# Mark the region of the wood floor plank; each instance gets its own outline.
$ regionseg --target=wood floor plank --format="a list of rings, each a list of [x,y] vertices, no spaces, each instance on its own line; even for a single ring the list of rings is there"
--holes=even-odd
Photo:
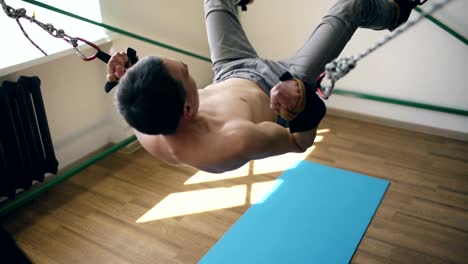
[[[106,263],[125,264],[129,264],[130,262],[110,251],[98,244],[90,240],[83,236],[79,233],[73,231],[65,227],[61,227],[52,234],[56,240],[58,240],[65,245],[71,248],[79,248],[81,252],[86,252],[83,258],[78,261],[73,263],[80,263],[84,264],[91,263]],[[62,262],[67,262],[71,263],[73,260],[69,260],[62,258],[59,260]]]
[[[38,247],[26,242],[22,242],[24,243],[21,243],[22,250],[27,253],[29,260],[34,263],[42,263],[55,264],[59,264],[62,262],[57,261],[52,258],[48,257],[44,252],[44,248],[42,246]],[[61,257],[63,256],[62,254]]]
[[[57,240],[53,235],[41,229],[40,227],[32,226],[25,230],[20,234],[15,237],[17,239],[17,243],[21,246],[25,244],[40,250],[43,254],[37,259],[30,259],[35,263],[47,259],[52,259],[56,262],[62,263],[62,259],[66,259],[70,261],[69,263],[78,263],[82,259],[86,258],[86,252],[82,251],[78,248],[73,248],[66,245],[61,241]],[[28,255],[32,258],[34,256]]]

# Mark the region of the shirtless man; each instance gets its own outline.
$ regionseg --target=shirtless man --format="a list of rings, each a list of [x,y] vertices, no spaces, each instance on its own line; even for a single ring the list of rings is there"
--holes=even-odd
[[[421,0],[339,0],[326,15],[302,48],[288,60],[273,61],[260,58],[249,42],[240,24],[235,10],[238,5],[244,6],[254,0],[205,0],[204,5],[207,31],[214,74],[214,83],[202,89],[197,88],[186,64],[178,60],[150,56],[144,58],[130,68],[125,68],[128,59],[125,53],[115,53],[108,64],[108,80],[116,77],[120,80],[116,94],[116,107],[129,125],[133,127],[138,140],[147,151],[157,158],[171,164],[188,165],[205,171],[217,173],[235,169],[254,159],[258,159],[290,152],[303,152],[313,144],[318,124],[325,114],[325,106],[311,88],[315,78],[324,70],[324,65],[337,57],[358,27],[380,30],[387,29],[392,30],[406,21],[411,11]],[[278,116],[281,107],[293,113],[304,99],[306,108],[289,122]],[[288,72],[306,86],[306,95],[301,92],[300,82],[295,80],[278,81],[284,72]]]

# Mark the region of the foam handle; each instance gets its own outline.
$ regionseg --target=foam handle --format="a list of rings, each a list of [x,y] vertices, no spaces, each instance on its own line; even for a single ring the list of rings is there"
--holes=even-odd
[[[136,52],[137,51],[129,47],[127,50],[127,55],[130,61],[131,65],[133,65],[137,63],[138,61],[138,57]],[[98,53],[96,55],[98,58],[107,63],[108,63],[111,57],[107,54],[101,51],[98,51]],[[118,83],[118,81],[114,82],[106,82],[104,89],[106,93],[109,93]]]
[[[119,83],[117,82],[106,82],[105,86],[104,89],[105,87],[105,92],[108,93]]]

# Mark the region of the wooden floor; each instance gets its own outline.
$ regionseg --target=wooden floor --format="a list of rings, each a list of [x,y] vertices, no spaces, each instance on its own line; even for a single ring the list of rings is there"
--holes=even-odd
[[[281,172],[260,171],[252,163],[247,169],[248,176],[207,182],[195,182],[197,170],[184,167],[173,168],[149,157],[144,151],[140,150],[132,154],[118,153],[98,163],[39,197],[35,201],[12,213],[2,220],[7,230],[12,233],[19,244],[35,263],[196,263],[249,207],[249,196],[254,183],[274,180]],[[330,116],[321,124],[319,136],[323,137],[307,159],[311,161],[390,180],[391,184],[351,263],[468,263],[468,143]],[[242,191],[238,186],[247,186],[248,193]]]

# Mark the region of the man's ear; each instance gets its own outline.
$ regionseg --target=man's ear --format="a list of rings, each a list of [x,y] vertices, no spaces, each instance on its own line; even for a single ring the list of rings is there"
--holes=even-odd
[[[183,114],[185,118],[190,119],[192,117],[193,113],[193,109],[190,104],[186,104],[185,103],[184,108]]]

